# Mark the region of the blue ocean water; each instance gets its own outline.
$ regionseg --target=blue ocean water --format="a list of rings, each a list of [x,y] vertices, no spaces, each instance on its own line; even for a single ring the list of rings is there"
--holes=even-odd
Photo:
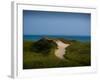
[[[84,42],[90,41],[91,39],[91,37],[89,36],[72,36],[58,35],[24,35],[23,38],[25,41],[35,41],[40,39],[44,37],[53,38],[63,38],[69,40],[76,40]]]

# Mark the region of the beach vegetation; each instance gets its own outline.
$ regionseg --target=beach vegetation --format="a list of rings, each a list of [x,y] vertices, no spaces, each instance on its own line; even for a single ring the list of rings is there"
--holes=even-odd
[[[55,53],[54,55],[56,48],[57,50],[57,44],[53,41],[55,40],[44,38],[41,39],[37,41],[23,41],[23,69],[32,69],[47,68],[51,68],[66,67],[73,67],[90,66],[91,64],[91,49],[90,51],[91,47],[90,42],[81,42],[73,40],[71,40],[71,41],[63,39],[60,41],[64,41],[66,43],[69,41],[70,45],[70,46],[66,48],[64,58],[66,59],[59,59],[59,58],[55,56]]]
[[[81,64],[87,66],[85,65],[90,65],[91,61],[91,47],[90,49],[91,45],[90,47],[90,42],[73,42],[70,46],[66,48],[66,54],[63,56],[67,59],[72,60],[77,62]]]

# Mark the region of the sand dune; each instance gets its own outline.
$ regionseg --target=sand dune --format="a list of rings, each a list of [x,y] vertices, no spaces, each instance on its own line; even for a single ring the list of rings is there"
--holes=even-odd
[[[64,59],[64,56],[63,56],[65,53],[65,48],[69,46],[71,44],[66,44],[59,40],[57,41],[56,42],[58,46],[58,48],[55,52],[56,57],[61,58],[59,59]]]

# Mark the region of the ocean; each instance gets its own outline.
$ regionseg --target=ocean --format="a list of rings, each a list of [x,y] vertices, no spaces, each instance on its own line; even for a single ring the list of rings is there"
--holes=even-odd
[[[69,40],[75,40],[79,41],[86,42],[91,40],[91,37],[89,36],[72,36],[58,35],[24,35],[23,38],[23,40],[28,41],[36,41],[44,37],[53,38],[63,38]]]

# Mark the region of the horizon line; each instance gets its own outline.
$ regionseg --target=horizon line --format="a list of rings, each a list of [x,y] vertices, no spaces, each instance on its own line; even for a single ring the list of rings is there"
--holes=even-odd
[[[92,35],[48,35],[42,34],[40,35],[38,34],[33,36],[90,36]],[[34,35],[32,34],[23,34],[23,36],[28,36],[28,35],[32,36]]]

